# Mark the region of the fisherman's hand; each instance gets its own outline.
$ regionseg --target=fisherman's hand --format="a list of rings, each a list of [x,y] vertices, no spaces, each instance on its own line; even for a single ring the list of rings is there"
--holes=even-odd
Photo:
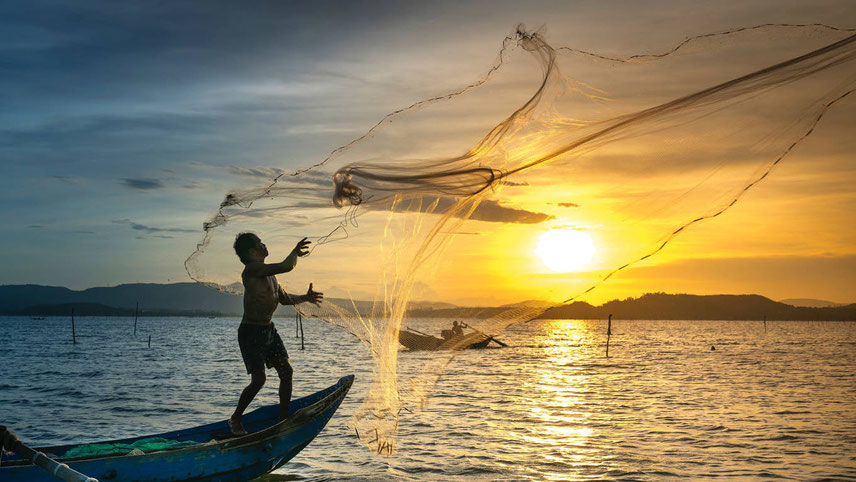
[[[319,292],[313,290],[313,286],[311,282],[306,295],[306,300],[311,303],[315,304],[317,306],[323,299],[323,293]]]
[[[300,241],[299,241],[295,247],[292,252],[293,253],[300,257],[307,256],[309,253],[308,247],[311,242],[305,237]]]

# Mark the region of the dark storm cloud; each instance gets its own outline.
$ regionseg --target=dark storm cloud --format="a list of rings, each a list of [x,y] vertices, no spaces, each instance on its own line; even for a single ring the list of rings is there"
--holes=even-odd
[[[164,184],[159,180],[146,178],[125,178],[121,179],[121,183],[126,187],[138,190],[147,191],[164,188]]]

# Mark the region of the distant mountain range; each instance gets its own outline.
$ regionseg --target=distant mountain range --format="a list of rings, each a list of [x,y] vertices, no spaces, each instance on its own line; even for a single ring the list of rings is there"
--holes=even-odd
[[[795,298],[793,299],[785,299],[778,301],[781,303],[801,307],[814,307],[818,308],[825,307],[834,307],[843,306],[846,304],[832,302],[830,301],[814,299],[802,298]]]
[[[207,315],[212,313],[239,316],[242,312],[242,298],[213,290],[197,283],[175,283],[173,284],[125,284],[112,287],[99,287],[78,291],[62,287],[55,287],[36,285],[8,285],[0,286],[0,314],[23,314],[27,315],[54,314],[57,305],[66,305],[62,308],[70,312],[71,308],[75,308],[76,313],[83,315],[95,315],[105,313],[109,307],[117,317],[130,312],[132,316],[138,301],[142,313],[147,315],[158,314]],[[104,307],[96,307],[91,305],[101,305]]]
[[[0,285],[0,315],[45,316],[70,316],[72,308],[79,316],[133,316],[138,302],[141,316],[241,316],[243,309],[243,297],[216,291],[197,283],[147,284],[121,284],[114,287],[97,287],[79,291],[66,288],[36,285]],[[325,298],[329,302],[352,309],[354,305],[362,312],[370,312],[372,302]],[[451,303],[427,302],[415,302],[414,306],[429,309],[455,307]],[[289,306],[280,306],[275,313],[276,317],[295,316],[295,310]]]
[[[856,304],[840,305],[820,300],[798,299],[784,300],[792,303],[777,302],[758,295],[701,295],[651,293],[640,297],[611,301],[599,306],[578,302],[550,308],[550,303],[534,300],[495,307],[462,307],[440,302],[421,301],[412,303],[408,315],[412,317],[487,318],[511,309],[519,309],[527,306],[547,309],[538,318],[571,319],[606,319],[610,313],[616,319],[738,320],[764,319],[775,320],[856,320]],[[99,287],[78,291],[65,288],[34,285],[0,285],[0,315],[44,316],[69,315],[72,309],[80,316],[133,316],[137,302],[142,316],[240,316],[242,312],[242,297],[218,292],[196,283],[175,283],[171,284],[126,284],[113,287]],[[294,316],[294,309],[286,306],[277,310],[277,317]],[[368,312],[372,302],[358,301],[354,303],[361,312]],[[325,299],[329,302],[352,308],[351,300]]]
[[[561,319],[570,318],[593,319],[605,319],[611,314],[618,319],[685,320],[772,320],[840,321],[856,320],[856,304],[831,307],[803,307],[777,302],[758,295],[710,295],[706,296],[683,294],[650,293],[637,298],[630,298],[623,300],[614,300],[597,307],[582,302],[578,302],[549,309],[539,317]]]
[[[818,307],[797,306],[771,300],[760,295],[701,295],[650,293],[637,298],[614,300],[596,307],[583,301],[549,308],[536,301],[498,307],[460,307],[452,309],[410,310],[409,315],[416,317],[473,318],[486,318],[495,316],[509,309],[527,306],[547,309],[537,318],[546,319],[606,319],[611,313],[615,319],[682,320],[762,320],[808,320],[843,321],[856,320],[856,304]]]

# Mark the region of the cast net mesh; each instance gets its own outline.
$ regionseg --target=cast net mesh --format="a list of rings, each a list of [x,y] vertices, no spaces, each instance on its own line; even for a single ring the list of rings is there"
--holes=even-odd
[[[367,132],[314,165],[281,175],[265,185],[231,191],[204,228],[204,237],[185,264],[191,277],[216,289],[240,293],[240,267],[230,246],[237,232],[256,231],[274,254],[286,255],[304,235],[314,242],[312,254],[279,281],[297,293],[311,282],[329,298],[319,306],[300,304],[301,314],[342,327],[360,339],[373,357],[375,381],[352,422],[364,443],[378,453],[394,453],[398,424],[404,414],[420,408],[455,351],[437,352],[430,363],[399,373],[399,330],[408,323],[409,301],[454,295],[445,290],[465,286],[467,296],[476,297],[509,284],[533,282],[522,276],[529,268],[520,247],[520,237],[550,229],[571,229],[589,232],[599,249],[587,270],[557,276],[545,291],[555,300],[571,301],[664,249],[673,238],[692,225],[721,215],[809,137],[831,107],[853,101],[846,98],[856,86],[856,38],[852,31],[821,25],[764,25],[690,38],[661,53],[617,56],[549,46],[543,33],[518,28],[504,40],[497,60],[484,77],[458,91],[423,100],[389,114]],[[496,335],[511,324],[537,317],[545,309],[517,305],[472,325],[480,331]]]

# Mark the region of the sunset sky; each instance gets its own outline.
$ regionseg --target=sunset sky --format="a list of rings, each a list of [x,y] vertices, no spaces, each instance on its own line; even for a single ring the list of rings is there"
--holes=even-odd
[[[34,283],[79,289],[125,283],[190,281],[183,264],[202,236],[201,227],[230,190],[256,188],[280,173],[312,165],[339,146],[364,133],[387,113],[418,101],[458,89],[482,77],[495,61],[503,40],[519,23],[544,28],[550,44],[617,55],[668,50],[688,36],[765,23],[823,23],[852,29],[856,6],[851,1],[613,2],[312,2],[312,6],[287,2],[180,2],[163,4],[99,2],[4,2],[0,9],[0,180],[4,233],[0,241],[0,284]],[[813,298],[856,303],[856,135],[855,99],[849,97],[828,112],[813,135],[724,216],[691,228],[655,258],[620,273],[584,299],[593,303],[655,291],[702,294],[757,293],[774,299]],[[507,190],[503,205],[485,201],[480,217],[465,224],[416,291],[417,298],[464,304],[507,304],[529,299],[562,301],[588,286],[617,262],[606,253],[619,251],[618,243],[591,229],[595,252],[588,271],[555,273],[536,254],[540,236],[556,227],[585,225],[574,205],[596,205],[599,194],[582,183],[562,192],[536,188],[549,172],[534,172],[518,179],[534,189]],[[330,257],[348,258],[348,270],[373,274],[374,257],[363,244],[375,241],[356,237],[350,251],[318,251],[299,266],[330,295],[371,295],[334,278]],[[450,149],[466,144],[533,91],[531,84],[508,82],[494,111],[465,116],[427,112],[448,129]],[[700,67],[697,79],[650,78],[649,82],[698,84],[711,74]],[[285,257],[293,244],[291,237],[269,245],[273,258]],[[382,229],[384,218],[367,216],[359,230]],[[241,269],[233,257],[220,264],[221,269]]]

